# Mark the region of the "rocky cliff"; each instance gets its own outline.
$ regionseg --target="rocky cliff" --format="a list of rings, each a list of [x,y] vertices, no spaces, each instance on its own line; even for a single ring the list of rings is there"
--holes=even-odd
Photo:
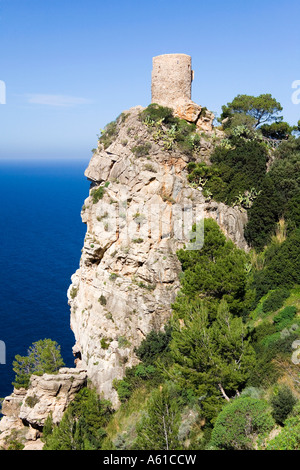
[[[76,342],[73,350],[78,367],[86,369],[88,376],[100,394],[111,400],[114,406],[118,407],[118,398],[113,386],[113,380],[123,378],[126,367],[134,366],[138,361],[134,350],[152,329],[160,330],[171,315],[171,305],[179,288],[179,277],[181,269],[175,251],[186,244],[192,224],[203,217],[211,217],[216,220],[224,232],[239,248],[248,249],[242,232],[246,221],[246,213],[231,207],[205,199],[200,188],[192,187],[188,184],[186,167],[191,157],[174,143],[170,145],[141,120],[142,107],[138,106],[125,112],[113,123],[109,125],[95,152],[85,173],[91,183],[90,192],[82,209],[82,219],[87,227],[79,268],[72,277],[72,283],[68,291],[68,297],[71,310],[71,327],[74,333]],[[212,114],[207,112],[202,129],[198,119],[202,108],[195,113],[200,142],[193,158],[197,161],[209,161],[209,156],[214,147],[213,142],[223,137],[212,129]]]
[[[108,125],[85,173],[91,184],[89,194],[82,208],[81,217],[87,228],[79,268],[72,277],[72,283],[68,290],[68,299],[71,309],[71,327],[75,336],[74,352],[76,369],[63,368],[55,375],[32,376],[29,389],[14,390],[12,394],[4,399],[2,410],[4,416],[0,423],[0,448],[7,448],[14,439],[25,444],[25,450],[38,450],[44,446],[40,438],[46,418],[51,414],[55,423],[59,423],[65,410],[76,394],[90,380],[101,396],[110,400],[116,409],[120,403],[113,385],[114,380],[123,378],[126,368],[139,363],[134,350],[151,330],[161,330],[171,315],[171,306],[180,287],[181,266],[175,253],[178,249],[189,244],[189,235],[193,225],[208,217],[215,219],[226,235],[240,248],[248,250],[243,233],[247,215],[236,207],[229,207],[222,203],[215,202],[203,195],[202,188],[188,183],[187,174],[187,165],[190,160],[209,162],[209,157],[217,141],[223,138],[222,133],[214,130],[212,125],[213,113],[201,113],[201,107],[190,102],[184,107],[177,108],[175,114],[182,119],[195,122],[199,139],[197,147],[192,153],[182,150],[173,139],[168,140],[163,124],[154,128],[141,119],[142,107],[137,106],[121,114],[116,121]]]
[[[248,215],[238,208],[215,202],[203,191],[203,187],[188,183],[187,165],[190,161],[210,163],[210,155],[217,143],[224,138],[223,133],[213,127],[214,114],[191,100],[191,85],[194,74],[191,69],[191,58],[183,54],[167,54],[153,59],[152,98],[158,105],[172,108],[174,116],[181,120],[183,134],[191,122],[193,130],[188,149],[180,146],[175,137],[176,126],[166,127],[163,119],[154,120],[142,118],[143,107],[137,106],[123,113],[113,122],[107,125],[85,173],[91,184],[89,194],[82,208],[81,217],[87,228],[79,268],[74,274],[67,294],[71,310],[71,325],[75,338],[74,352],[76,369],[61,369],[55,375],[32,376],[29,390],[16,390],[4,399],[2,410],[4,417],[0,423],[0,448],[7,448],[15,438],[25,444],[25,449],[42,449],[40,437],[46,419],[51,413],[54,423],[59,423],[67,406],[89,379],[100,395],[110,400],[115,408],[120,404],[114,386],[114,380],[123,378],[126,368],[139,363],[135,350],[151,330],[161,330],[171,316],[172,304],[180,287],[181,266],[175,252],[183,246],[201,248],[203,231],[197,232],[196,240],[189,240],[193,225],[201,226],[202,219],[210,217],[216,220],[222,230],[239,248],[248,249],[244,236],[244,228]]]
[[[50,414],[52,415],[53,423],[58,424],[61,420],[64,412],[69,404],[74,398],[80,389],[87,385],[87,374],[85,370],[69,368],[62,368],[55,374],[45,374],[42,376],[32,375],[29,388],[27,389],[14,389],[13,393],[4,399],[1,410],[4,416],[0,422],[0,448],[7,449],[14,439],[25,446],[23,450],[39,450],[43,448],[43,443],[40,438],[45,421]]]

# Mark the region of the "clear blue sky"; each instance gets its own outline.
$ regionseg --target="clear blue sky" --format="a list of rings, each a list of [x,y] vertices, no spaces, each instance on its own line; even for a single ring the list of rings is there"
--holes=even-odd
[[[270,93],[282,104],[284,119],[294,125],[300,118],[300,106],[292,103],[292,82],[300,79],[300,7],[299,0],[252,0],[248,2],[233,0],[211,2],[200,0],[126,0],[0,0],[0,79],[7,84],[7,105],[0,105],[1,138],[0,158],[76,158],[89,159],[100,129],[126,109],[136,105],[148,106],[151,99],[151,79],[152,57],[164,53],[185,53],[191,55],[195,77],[192,95],[194,101],[219,114],[222,106],[240,93],[251,94]]]

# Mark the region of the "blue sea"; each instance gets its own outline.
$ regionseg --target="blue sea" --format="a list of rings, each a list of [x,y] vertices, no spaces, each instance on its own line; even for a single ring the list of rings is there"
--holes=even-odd
[[[0,224],[0,318],[1,322],[0,339],[6,345],[6,364],[0,364],[0,397],[4,397],[13,391],[12,383],[15,375],[12,369],[12,363],[16,354],[26,355],[29,346],[40,339],[50,338],[58,343],[66,366],[73,367],[72,347],[74,343],[74,336],[70,328],[70,311],[67,301],[67,290],[70,284],[70,277],[78,267],[86,228],[80,217],[81,208],[89,190],[89,183],[84,176],[84,170],[87,165],[86,161],[68,161],[46,162],[0,162]]]

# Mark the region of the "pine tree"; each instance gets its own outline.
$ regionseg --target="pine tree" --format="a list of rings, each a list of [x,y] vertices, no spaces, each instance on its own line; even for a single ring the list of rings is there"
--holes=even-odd
[[[175,363],[172,369],[174,379],[178,381],[181,388],[190,388],[199,396],[205,397],[203,403],[211,406],[216,403],[216,399],[221,396],[229,401],[230,397],[237,394],[248,378],[255,364],[255,353],[247,337],[247,330],[241,318],[234,317],[229,311],[227,303],[224,299],[219,306],[216,320],[210,323],[207,306],[202,301],[195,301],[191,303],[189,309],[185,307],[185,314],[181,319],[177,313],[174,317],[172,339],[170,347]]]
[[[151,394],[147,408],[146,413],[137,427],[137,434],[138,436],[135,443],[135,448],[142,450],[175,450],[179,448],[178,434],[180,421],[180,411],[178,403],[176,399],[176,393],[169,384],[165,384]]]
[[[44,373],[56,373],[64,364],[60,351],[60,347],[56,342],[49,339],[43,339],[45,340],[40,340],[34,343],[29,347],[27,356],[16,355],[13,364],[13,369],[16,374],[13,384],[16,388],[28,388],[30,381],[30,377],[32,374],[41,375]]]

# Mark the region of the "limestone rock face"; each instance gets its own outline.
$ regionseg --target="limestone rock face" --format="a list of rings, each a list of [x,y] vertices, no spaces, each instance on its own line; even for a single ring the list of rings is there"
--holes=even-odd
[[[85,370],[75,369],[63,368],[56,374],[45,374],[41,376],[32,375],[30,386],[20,408],[19,414],[19,418],[33,426],[42,427],[47,417],[52,413],[52,417],[55,424],[59,423],[67,406],[74,398],[81,388],[85,386],[87,382],[87,374]]]
[[[196,124],[197,128],[203,131],[210,132],[214,130],[213,122],[215,118],[214,114],[210,111],[205,109],[205,111],[203,108],[203,111],[199,116],[196,122]]]
[[[112,141],[105,149],[101,143],[93,156],[85,174],[91,181],[90,193],[83,205],[82,218],[87,227],[79,268],[72,277],[72,283],[68,291],[68,297],[71,308],[71,325],[76,341],[73,349],[77,366],[86,369],[89,377],[99,392],[115,406],[119,404],[117,394],[113,387],[113,380],[124,377],[125,369],[139,363],[134,350],[152,329],[160,330],[171,315],[171,306],[180,287],[179,276],[181,268],[175,252],[187,243],[189,230],[198,217],[212,217],[219,223],[224,233],[240,247],[248,249],[242,232],[247,214],[237,209],[206,200],[199,188],[193,188],[188,184],[186,168],[189,158],[175,146],[167,151],[140,119],[141,106],[123,113],[117,121],[116,132]],[[213,148],[207,139],[202,139],[198,158],[203,162]]]
[[[2,413],[4,416],[0,422],[0,447],[6,447],[12,432],[17,436],[18,441],[22,442],[25,446],[24,450],[37,450],[42,448],[43,444],[39,439],[41,431],[47,417],[52,414],[53,422],[57,424],[61,421],[64,412],[69,404],[81,388],[87,385],[87,375],[86,371],[78,369],[63,368],[56,374],[45,374],[42,376],[33,375],[28,390],[22,389],[14,389],[13,393],[4,399],[2,407]]]
[[[177,102],[175,109],[175,113],[173,113],[181,119],[184,119],[189,122],[196,122],[198,119],[200,115],[202,108],[200,105],[198,105],[191,100],[184,100],[182,99]]]
[[[197,127],[200,131],[204,131],[208,133],[212,133],[214,129],[213,122],[215,118],[214,114],[206,109],[195,103],[191,100],[180,100],[174,109],[174,115],[191,123],[195,123]]]

